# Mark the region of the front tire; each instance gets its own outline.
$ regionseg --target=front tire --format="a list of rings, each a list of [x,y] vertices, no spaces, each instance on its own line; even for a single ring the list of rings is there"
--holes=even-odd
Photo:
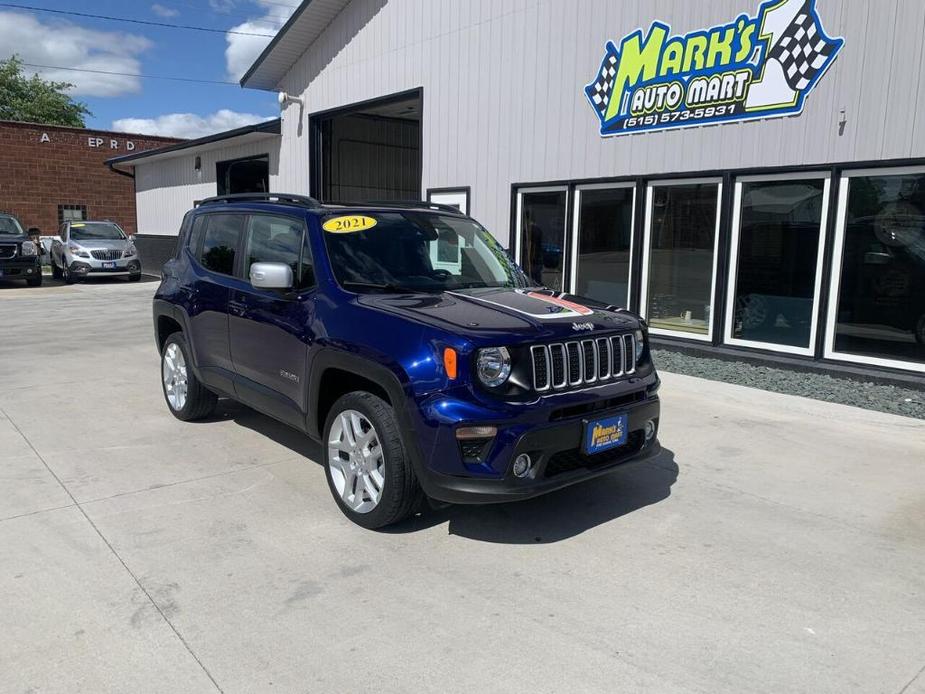
[[[328,414],[324,430],[323,444],[324,464],[328,484],[337,505],[350,520],[366,529],[375,529],[399,522],[413,514],[422,498],[422,493],[403,443],[400,428],[392,406],[375,395],[359,391],[346,394],[337,400]]]
[[[40,287],[43,282],[43,278],[40,272],[37,277],[31,278],[26,280],[27,287]]]
[[[131,282],[137,282],[141,280],[141,273],[136,273],[138,274],[133,274],[128,277],[128,281]]]
[[[58,266],[53,257],[51,260],[51,265],[52,277],[57,280],[62,279],[62,270]]]
[[[170,335],[162,348],[161,363],[162,387],[168,407],[173,415],[182,421],[192,421],[208,416],[214,411],[217,401],[217,396],[202,385],[191,368],[190,353],[183,334],[178,332]]]
[[[61,271],[63,280],[66,284],[71,285],[75,283],[77,279],[71,271],[67,265],[66,259],[62,259],[64,263]]]

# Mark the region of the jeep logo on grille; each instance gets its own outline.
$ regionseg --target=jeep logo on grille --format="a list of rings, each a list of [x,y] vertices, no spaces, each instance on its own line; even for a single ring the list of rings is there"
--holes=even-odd
[[[572,329],[576,331],[588,331],[593,330],[593,324],[588,322],[582,323],[572,322]]]

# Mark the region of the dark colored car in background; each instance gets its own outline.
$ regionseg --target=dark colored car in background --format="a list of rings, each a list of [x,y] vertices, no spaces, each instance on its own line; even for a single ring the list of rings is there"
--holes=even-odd
[[[8,214],[0,214],[0,280],[25,280],[29,287],[37,287],[42,285],[42,276],[41,259],[42,249],[40,244],[32,240],[25,231],[17,218]]]
[[[482,503],[525,499],[600,475],[628,462],[645,460],[658,453],[659,379],[651,359],[645,322],[626,310],[535,287],[481,224],[451,208],[423,203],[357,206],[326,205],[298,196],[255,194],[209,198],[185,216],[175,257],[167,262],[152,305],[164,394],[170,411],[181,420],[201,419],[212,412],[219,396],[230,397],[273,417],[321,442],[328,484],[338,505],[351,520],[367,528],[382,527],[411,515],[425,497],[449,503]]]

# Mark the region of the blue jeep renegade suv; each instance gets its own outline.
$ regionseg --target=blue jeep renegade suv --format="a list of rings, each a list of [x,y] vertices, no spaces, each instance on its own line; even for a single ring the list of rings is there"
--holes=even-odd
[[[599,475],[631,460],[647,459],[658,452],[659,380],[649,354],[646,324],[629,311],[535,287],[483,226],[452,208],[425,203],[326,205],[297,195],[255,194],[208,198],[185,216],[175,257],[166,263],[153,306],[165,398],[172,413],[183,421],[210,415],[219,396],[230,397],[290,425],[321,442],[327,479],[336,503],[351,520],[369,529],[393,523],[412,514],[424,498],[453,503],[483,503],[524,499]]]

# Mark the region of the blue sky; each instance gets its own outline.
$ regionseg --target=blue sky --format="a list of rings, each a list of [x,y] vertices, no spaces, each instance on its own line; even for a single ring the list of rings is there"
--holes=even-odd
[[[268,37],[235,35],[148,26],[0,7],[0,58],[16,53],[26,62],[35,64],[235,82],[268,41]],[[93,113],[87,127],[192,137],[235,127],[278,115],[275,93],[243,89],[238,86],[215,85],[27,68],[48,78],[75,83],[74,97],[87,103]],[[189,25],[257,34],[274,34],[292,11],[298,0],[175,0],[8,0],[14,4],[167,23]]]

